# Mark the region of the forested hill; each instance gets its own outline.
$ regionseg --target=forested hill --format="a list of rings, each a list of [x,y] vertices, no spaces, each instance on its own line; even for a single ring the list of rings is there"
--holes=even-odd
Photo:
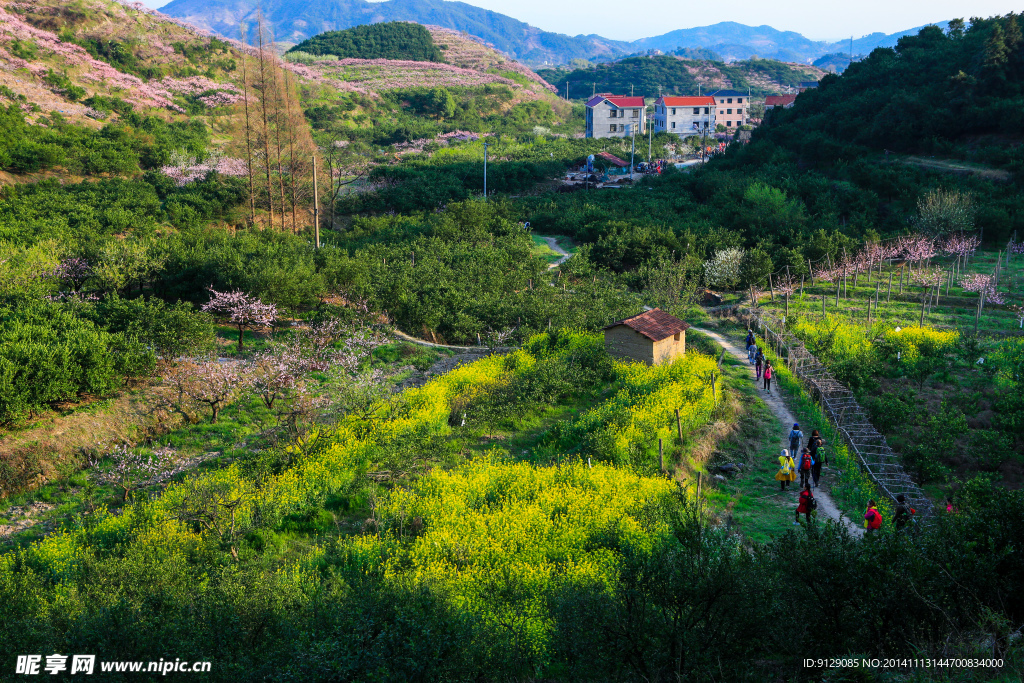
[[[359,26],[344,30],[323,33],[306,40],[292,48],[289,52],[303,52],[314,55],[332,55],[342,58],[405,60],[440,62],[443,58],[440,50],[433,40],[431,34],[424,26],[408,22],[387,22]]]
[[[750,89],[752,94],[759,95],[789,91],[795,92],[795,86],[802,81],[816,81],[826,73],[817,67],[768,60],[756,59],[728,64],[718,61],[687,59],[669,55],[647,57],[639,56],[586,68],[537,70],[540,75],[564,94],[568,82],[571,97],[583,97],[595,92],[633,93],[649,97],[656,97],[660,94],[697,94],[699,85],[705,93],[724,88],[743,90]]]
[[[1024,128],[1024,41],[1019,18],[1011,14],[1001,18],[973,19],[969,25],[952,21],[947,33],[936,27],[925,27],[918,35],[903,37],[895,48],[877,48],[863,61],[854,63],[842,77],[827,75],[817,89],[801,94],[792,109],[771,111],[756,136],[799,150],[802,159],[810,163],[854,156],[869,148],[972,159],[1019,171],[1022,167],[1021,145]]]

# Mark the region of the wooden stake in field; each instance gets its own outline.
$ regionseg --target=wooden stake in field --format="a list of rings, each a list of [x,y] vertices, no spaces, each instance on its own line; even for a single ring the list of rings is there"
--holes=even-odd
[[[677,430],[678,438],[681,445],[683,438],[683,434],[681,424],[680,412],[678,408],[675,409],[675,414],[677,426]]]
[[[892,277],[892,273],[890,270],[888,284],[887,300],[887,304],[891,302]]]

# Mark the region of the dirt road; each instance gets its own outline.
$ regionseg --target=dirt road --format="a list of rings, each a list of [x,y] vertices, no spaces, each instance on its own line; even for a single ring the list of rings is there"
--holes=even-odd
[[[845,526],[854,536],[863,537],[864,530],[843,514],[829,494],[823,489],[814,489],[814,494],[817,501],[819,514],[829,518]],[[774,388],[771,395],[761,391],[761,397],[784,427],[794,424],[797,420],[788,408],[779,388]],[[747,355],[744,350],[717,333],[706,329],[694,328],[695,330],[708,336],[725,348],[728,353],[747,364]],[[776,453],[784,448],[789,449],[787,434],[779,434],[779,444],[775,448]],[[749,372],[753,382],[755,372],[753,366],[749,366]],[[799,490],[794,488],[792,494],[795,503]]]

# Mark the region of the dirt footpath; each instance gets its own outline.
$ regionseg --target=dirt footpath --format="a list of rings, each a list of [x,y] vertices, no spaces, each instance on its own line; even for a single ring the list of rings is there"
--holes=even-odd
[[[818,512],[844,526],[855,536],[860,537],[864,536],[864,530],[843,514],[829,494],[821,488],[814,489],[814,494],[818,504]],[[798,422],[788,408],[781,392],[777,387],[773,387],[771,395],[761,391],[761,397],[783,425],[788,426]],[[725,348],[731,355],[748,364],[746,352],[717,333],[712,331],[700,328],[693,329],[708,336]],[[775,449],[776,454],[783,448],[789,449],[788,433],[779,435],[779,441]],[[791,488],[788,495],[792,496],[795,504],[799,494],[799,488]],[[754,381],[755,371],[753,366],[749,366],[749,371],[752,381]]]

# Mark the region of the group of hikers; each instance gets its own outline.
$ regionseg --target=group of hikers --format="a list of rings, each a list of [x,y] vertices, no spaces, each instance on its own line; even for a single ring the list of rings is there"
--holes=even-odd
[[[771,394],[771,382],[774,372],[774,368],[764,354],[762,349],[756,344],[756,340],[752,330],[748,330],[746,342],[746,349],[748,356],[748,361],[755,366],[756,381],[761,381],[763,378],[763,388],[767,393]]]
[[[828,463],[823,439],[818,430],[813,430],[805,446],[800,447],[804,436],[798,423],[794,423],[788,437],[790,449],[782,449],[779,458],[779,469],[774,478],[779,481],[782,492],[788,490],[789,484],[800,478],[800,492],[793,525],[799,525],[801,513],[808,525],[816,515],[817,503],[812,490],[819,487],[822,467]],[[754,365],[757,380],[763,380],[765,392],[771,393],[770,389],[773,367],[757,344],[753,331],[748,329],[746,345],[749,362]],[[897,496],[894,514],[894,524],[897,530],[905,528],[917,511],[906,503],[903,494]],[[864,527],[867,534],[873,534],[882,527],[883,517],[875,500],[870,500],[864,515]],[[948,509],[952,508],[951,504],[947,504]]]

